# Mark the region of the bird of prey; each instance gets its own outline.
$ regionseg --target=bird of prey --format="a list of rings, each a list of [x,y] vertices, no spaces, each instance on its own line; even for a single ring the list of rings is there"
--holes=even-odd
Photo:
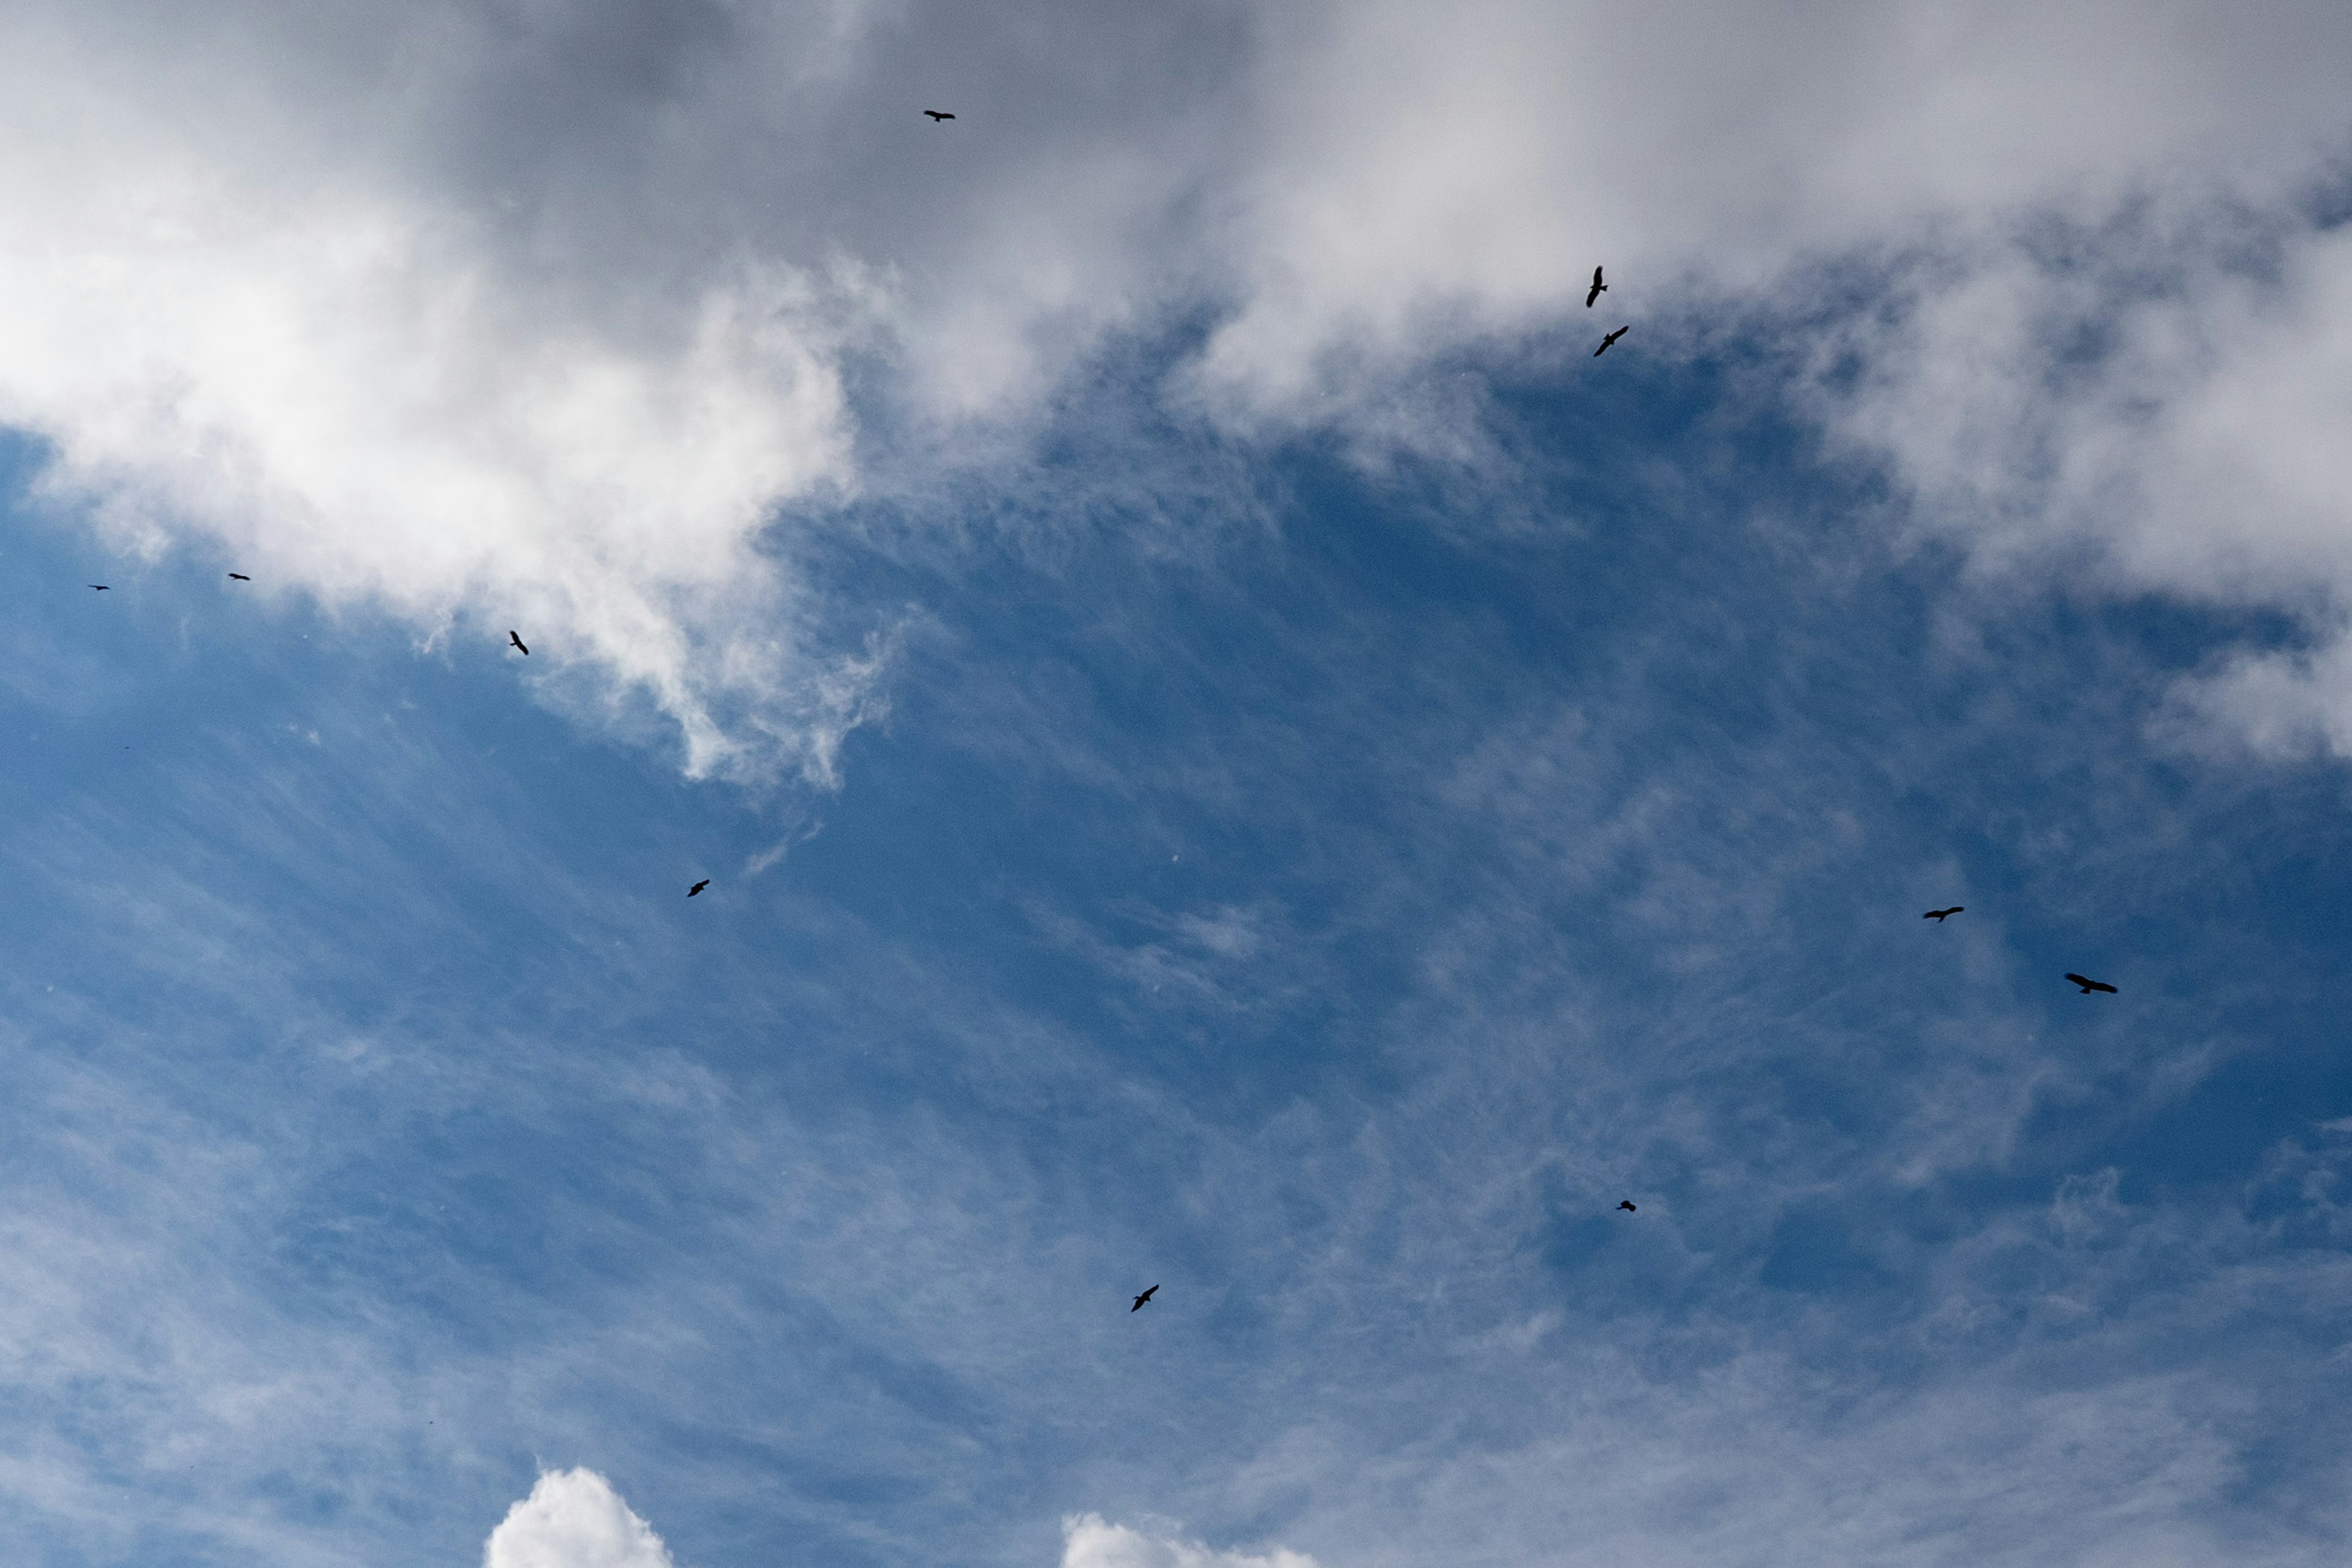
[[[1598,357],[1629,331],[1629,327],[1622,327],[1607,333],[1600,345],[1594,352],[1593,357]]]
[[[516,631],[509,629],[509,639],[511,646],[527,657],[530,654],[529,648],[523,643]]]
[[[1157,1283],[1135,1298],[1129,1311],[1139,1310],[1142,1306],[1150,1300],[1160,1287]]]
[[[251,580],[247,574],[232,572],[227,574],[228,578],[232,580],[249,582]]]
[[[937,123],[954,119],[955,115],[950,111],[927,110],[921,111]]]
[[[696,896],[709,885],[709,879],[704,879],[694,883],[690,888],[687,896],[690,898]]]
[[[1940,923],[1949,916],[1964,911],[1964,906],[1954,906],[1948,909],[1926,911],[1922,918],[1935,920]]]
[[[1597,300],[1598,294],[1608,290],[1608,287],[1602,279],[1603,268],[1596,266],[1589,290],[1586,303],[1588,309],[1591,308]]]
[[[2081,987],[2080,994],[2088,994],[2094,992],[2116,994],[2117,989],[2114,985],[2091,979],[2076,973],[2069,973],[2063,977]]]
[[[1636,1205],[1629,1200],[1622,1201],[1617,1207],[1621,1210],[1626,1212],[1636,1212]]]
[[[87,584],[95,591],[110,591],[110,585],[102,584]]]

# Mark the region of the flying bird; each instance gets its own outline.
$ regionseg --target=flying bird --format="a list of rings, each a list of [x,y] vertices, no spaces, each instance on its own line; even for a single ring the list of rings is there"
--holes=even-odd
[[[1926,911],[1921,918],[1936,920],[1940,923],[1952,915],[1964,911],[1964,906],[1954,906],[1948,909]]]
[[[2116,989],[2114,985],[2088,978],[2076,973],[2069,973],[2063,977],[2082,988],[2079,994],[2087,994],[2096,992],[2109,994],[2116,994]]]
[[[950,111],[927,110],[921,111],[937,123],[954,119],[955,115]]]
[[[1133,1299],[1133,1304],[1130,1309],[1131,1312],[1138,1310],[1153,1297],[1160,1286],[1156,1284]]]
[[[1622,1201],[1617,1205],[1618,1209],[1626,1212],[1636,1212],[1636,1205],[1629,1200]]]
[[[95,591],[110,591],[110,585],[102,584],[87,584]]]
[[[694,883],[690,888],[687,896],[690,898],[698,894],[709,885],[709,879],[704,879]]]
[[[251,580],[247,574],[232,572],[227,574],[228,578],[232,580],[249,582]]]
[[[1591,308],[1597,300],[1598,294],[1608,290],[1608,287],[1602,279],[1603,268],[1596,265],[1586,301],[1588,309]]]
[[[1607,333],[1600,345],[1594,352],[1593,357],[1598,357],[1630,330],[1628,327],[1622,327]]]
[[[509,639],[511,646],[521,652],[524,656],[529,657],[530,649],[523,643],[516,631],[509,629]]]

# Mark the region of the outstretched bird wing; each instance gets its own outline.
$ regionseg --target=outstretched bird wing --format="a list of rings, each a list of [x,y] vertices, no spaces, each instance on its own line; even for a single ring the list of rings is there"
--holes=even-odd
[[[243,574],[232,572],[226,574],[230,579],[240,581],[250,581],[249,577]]]

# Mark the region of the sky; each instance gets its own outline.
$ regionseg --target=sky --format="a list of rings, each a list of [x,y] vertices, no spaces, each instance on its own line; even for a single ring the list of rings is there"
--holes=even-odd
[[[9,0],[0,36],[0,1542],[37,1567],[1503,1568],[2334,1564],[2352,1542],[2352,13],[2331,5],[1225,5],[279,0]]]

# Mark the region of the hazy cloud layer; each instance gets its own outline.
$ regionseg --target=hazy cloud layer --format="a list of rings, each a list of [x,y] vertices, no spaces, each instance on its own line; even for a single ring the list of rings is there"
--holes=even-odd
[[[1958,257],[1890,335],[1851,334],[1874,395],[1851,427],[1923,489],[1948,489],[1955,456],[1903,409],[1936,406],[1958,373],[1994,422],[2033,407],[2049,374],[2029,329],[2080,301],[2082,286],[1983,239],[2040,213],[2097,221],[2136,192],[2183,192],[2252,204],[2278,226],[2342,145],[2352,19],[2329,4],[2271,6],[2252,19],[2195,5],[1695,6],[1328,5],[1271,16],[1219,4],[1109,9],[1045,3],[985,17],[949,5],[231,5],[204,17],[116,0],[12,6],[0,30],[0,419],[50,437],[59,490],[98,500],[118,542],[150,551],[193,530],[281,584],[390,605],[431,636],[530,622],[571,700],[666,713],[697,772],[829,775],[837,738],[866,710],[877,658],[797,586],[793,540],[860,484],[862,431],[934,465],[992,451],[1110,335],[1205,320],[1213,331],[1178,370],[1182,401],[1247,432],[1335,422],[1390,443],[1443,445],[1475,410],[1402,395],[1398,376],[1455,349],[1635,321],[1649,353],[1740,300],[1779,298],[1799,263],[1916,251]],[[2143,323],[2127,384],[2063,399],[2047,463],[2070,479],[2077,526],[2168,587],[2227,556],[2248,591],[2335,594],[2330,473],[2312,468],[2300,433],[2327,427],[2344,304],[2336,243],[2303,235],[2281,277]],[[2265,714],[2262,732],[2343,732],[2335,645],[2306,660],[2226,671],[2214,700]],[[2129,458],[2109,411],[2147,393],[2190,443],[2156,531],[2092,479]],[[1607,311],[1581,310],[1581,277],[1596,259],[1615,268]],[[1960,466],[2012,456],[1996,430]]]

